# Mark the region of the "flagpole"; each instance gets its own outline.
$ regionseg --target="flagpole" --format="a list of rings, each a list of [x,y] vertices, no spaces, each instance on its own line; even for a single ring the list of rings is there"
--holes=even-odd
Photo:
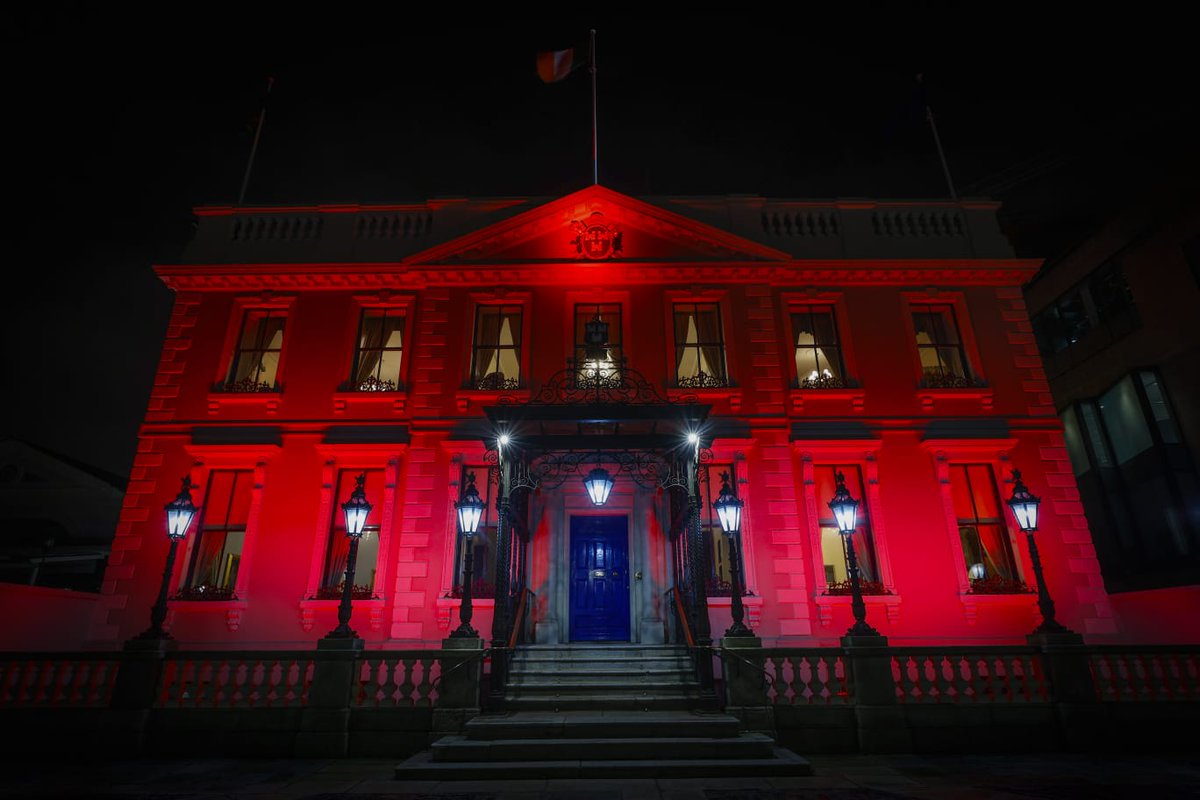
[[[590,57],[590,70],[592,81],[592,96],[593,140],[592,144],[593,166],[593,184],[598,185],[598,147],[597,114],[596,43],[596,30],[591,28]]]
[[[267,102],[274,82],[273,76],[267,78],[267,90],[259,116],[251,150],[238,197],[237,206],[243,205],[245,196],[264,122]]]
[[[935,144],[948,186],[951,199],[957,201],[957,194],[953,183],[948,165],[940,140],[931,106],[926,95],[924,98],[925,103],[926,117],[931,129]],[[918,75],[918,83],[921,83],[923,88],[923,75]]]

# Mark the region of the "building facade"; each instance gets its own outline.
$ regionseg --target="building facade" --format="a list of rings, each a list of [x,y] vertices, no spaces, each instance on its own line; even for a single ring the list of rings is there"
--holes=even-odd
[[[1200,210],[1185,187],[1162,187],[1130,205],[1073,250],[1048,264],[1027,289],[1027,298],[1055,400],[1065,427],[1067,445],[1109,593],[1126,623],[1165,641],[1191,641],[1188,619],[1200,600],[1200,397],[1200,332],[1195,323],[1195,310],[1200,304]]]
[[[855,542],[870,623],[896,643],[1018,642],[1039,622],[1030,552],[1006,507],[1015,467],[1043,502],[1037,542],[1060,620],[1092,640],[1140,639],[1141,631],[1117,618],[1104,582],[1021,290],[1040,262],[1014,258],[989,202],[780,201],[751,197],[637,199],[592,186],[563,198],[442,199],[415,205],[197,209],[199,233],[178,264],[157,267],[177,298],[90,638],[93,646],[111,646],[144,630],[168,558],[163,509],[189,475],[198,513],[169,576],[168,629],[184,646],[289,647],[311,643],[335,626],[348,552],[341,508],[361,475],[371,510],[357,556],[352,625],[367,642],[435,645],[459,625],[465,554],[453,507],[472,480],[489,507],[471,547],[474,626],[489,637],[495,604],[520,587],[535,641],[665,641],[672,625],[672,590],[689,577],[703,588],[714,637],[729,627],[736,572],[744,577],[746,621],[766,643],[833,644],[851,622],[846,560],[829,504],[838,472],[860,505]],[[725,473],[745,504],[740,553],[732,555],[712,507]],[[696,463],[700,539],[682,539],[687,507],[678,502],[679,463]],[[581,480],[594,467],[615,479],[604,506],[592,503]],[[605,384],[604,415],[585,396],[591,378]]]

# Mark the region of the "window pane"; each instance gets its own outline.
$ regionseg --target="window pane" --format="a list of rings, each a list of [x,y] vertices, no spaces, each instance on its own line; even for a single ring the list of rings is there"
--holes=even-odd
[[[234,485],[237,473],[233,471],[212,471],[209,480],[209,486],[204,498],[203,524],[207,526],[224,527],[229,517],[229,510],[233,494]]]
[[[1152,415],[1158,428],[1162,441],[1167,444],[1177,444],[1181,442],[1178,430],[1175,425],[1161,384],[1156,373],[1149,371],[1144,371],[1139,374],[1148,399]]]
[[[966,465],[952,465],[949,469],[952,495],[955,514],[959,521],[975,519],[975,512]]]
[[[404,322],[404,317],[393,314],[388,316],[382,325],[382,334],[381,339],[383,347],[391,349],[397,349],[402,347],[402,342]]]
[[[271,385],[275,385],[280,357],[279,352],[264,351],[261,357],[261,369],[258,374],[257,381]]]
[[[832,310],[814,311],[811,316],[812,322],[812,333],[816,343],[820,345],[836,345],[838,341]]]
[[[1108,320],[1133,305],[1133,298],[1122,269],[1116,262],[1109,262],[1099,268],[1088,280],[1088,289],[1100,321]]]
[[[239,346],[239,349],[246,350],[259,349],[262,345],[264,333],[263,327],[269,312],[261,310],[249,310],[245,312]]]
[[[1122,464],[1152,446],[1152,440],[1136,391],[1130,378],[1126,377],[1101,397],[1098,403],[1106,432],[1111,443],[1117,463]]]
[[[1099,416],[1094,403],[1086,402],[1080,405],[1083,425],[1088,442],[1091,448],[1093,457],[1097,466],[1107,468],[1112,466],[1112,461],[1102,427],[1100,423]]]
[[[991,466],[986,465],[968,465],[967,472],[971,486],[971,491],[976,513],[975,518],[979,520],[997,520],[1001,518],[996,486]]]
[[[1063,412],[1062,419],[1064,427],[1064,439],[1073,468],[1074,474],[1081,475],[1090,470],[1091,466],[1087,454],[1079,424],[1079,420],[1074,407],[1069,407]]]
[[[402,352],[398,350],[384,350],[381,354],[376,374],[376,377],[383,381],[389,381],[398,386],[400,370],[402,358]]]
[[[252,493],[253,475],[251,471],[239,471],[232,473],[234,480],[232,494],[224,524],[228,527],[243,527],[247,524]]]
[[[835,526],[822,526],[820,530],[821,540],[821,545],[825,576],[827,585],[838,583],[848,580],[848,576],[841,534]]]

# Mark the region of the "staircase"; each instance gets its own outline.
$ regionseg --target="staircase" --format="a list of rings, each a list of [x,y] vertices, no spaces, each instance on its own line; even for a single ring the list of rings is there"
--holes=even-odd
[[[514,655],[501,709],[469,720],[463,735],[441,737],[428,751],[416,755],[396,767],[396,779],[451,780],[599,777],[704,777],[810,775],[811,767],[805,759],[777,746],[770,736],[742,731],[739,719],[716,710],[714,699],[702,697],[686,647],[665,645],[584,645],[522,646]]]

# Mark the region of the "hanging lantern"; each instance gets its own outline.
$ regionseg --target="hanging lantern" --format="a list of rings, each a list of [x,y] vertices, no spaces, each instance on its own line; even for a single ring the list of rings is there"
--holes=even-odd
[[[469,539],[477,532],[485,506],[475,486],[475,473],[471,472],[466,475],[467,486],[461,500],[455,504],[459,522],[460,530]]]
[[[856,528],[858,501],[851,496],[845,486],[843,473],[839,472],[835,474],[836,482],[836,489],[834,497],[828,504],[834,514],[840,533],[847,535],[853,534]]]
[[[193,502],[190,490],[193,486],[190,481],[190,476],[184,476],[182,480],[182,487],[176,499],[164,506],[167,517],[167,532],[170,539],[177,541],[184,539],[194,516],[198,510]]]
[[[597,362],[606,360],[608,356],[608,334],[609,325],[601,319],[599,312],[594,319],[585,323],[584,343],[585,347],[585,358],[589,361]]]
[[[717,499],[713,504],[718,516],[723,531],[727,534],[733,535],[740,532],[740,520],[744,503],[736,497],[730,484],[730,477],[728,471],[721,474],[722,485],[720,493]]]
[[[1012,475],[1014,482],[1013,494],[1007,502],[1022,532],[1031,533],[1037,530],[1039,504],[1041,499],[1032,495],[1021,479],[1020,470],[1014,469]]]
[[[583,480],[584,485],[594,506],[603,506],[606,502],[613,486],[614,482],[609,472],[601,467],[597,467],[589,472]]]
[[[349,500],[341,505],[345,516],[347,537],[356,539],[362,537],[367,518],[373,506],[368,502],[365,493],[365,488],[366,473],[361,473],[356,479],[356,486]]]

